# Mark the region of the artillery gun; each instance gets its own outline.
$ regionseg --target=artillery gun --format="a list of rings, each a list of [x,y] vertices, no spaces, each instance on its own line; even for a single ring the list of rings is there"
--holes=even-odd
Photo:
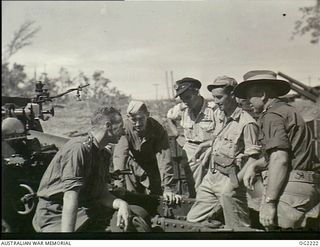
[[[58,148],[66,142],[68,138],[51,135],[43,132],[40,121],[41,120],[45,121],[54,115],[53,99],[58,98],[68,93],[75,91],[77,92],[77,98],[80,99],[80,91],[89,84],[70,89],[63,93],[51,97],[47,88],[41,81],[36,84],[35,91],[35,97],[31,98],[15,97],[2,97],[2,199],[2,232],[34,232],[31,224],[33,215],[37,201],[36,192],[43,174],[51,160],[58,150]],[[50,110],[43,109],[46,103],[50,104]]]
[[[278,72],[278,75],[286,79],[290,84],[291,89],[298,93],[298,94],[303,96],[312,101],[316,103],[317,102],[320,100],[320,91],[319,89],[310,87],[299,81],[281,72]]]

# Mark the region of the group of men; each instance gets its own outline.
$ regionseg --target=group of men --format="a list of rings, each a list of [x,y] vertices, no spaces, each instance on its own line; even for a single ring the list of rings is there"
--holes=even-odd
[[[195,197],[195,202],[187,216],[189,222],[207,222],[222,216],[227,229],[242,230],[251,227],[247,197],[258,178],[262,177],[264,188],[261,198],[260,213],[260,223],[267,229],[281,228],[286,229],[297,229],[313,226],[310,222],[320,221],[320,164],[316,163],[313,152],[311,132],[296,109],[278,98],[290,92],[289,82],[277,79],[274,72],[266,70],[256,70],[244,74],[244,81],[238,84],[235,79],[225,76],[218,77],[206,88],[212,93],[213,101],[209,102],[199,94],[201,81],[187,77],[176,82],[176,97],[180,97],[181,102],[167,112],[168,124],[174,134],[179,139],[178,122],[183,127],[185,140],[183,147],[186,157],[185,169],[189,170],[191,186],[194,190],[190,195]],[[140,101],[131,101],[127,109],[126,117],[123,121],[120,112],[111,107],[103,107],[94,113],[91,120],[92,130],[87,137],[75,138],[62,147],[50,164],[41,181],[38,193],[39,201],[33,221],[34,228],[39,232],[80,231],[96,230],[102,218],[111,221],[111,230],[116,232],[118,228],[129,231],[151,231],[149,213],[142,206],[130,205],[125,201],[114,196],[107,188],[108,165],[112,159],[115,171],[130,169],[132,174],[122,175],[115,185],[141,194],[162,195],[169,204],[179,204],[182,197],[175,192],[174,170],[167,131],[159,122],[152,118],[144,102]],[[242,108],[240,102],[247,99],[255,114],[251,114]],[[112,154],[104,147],[112,143],[116,144]],[[252,116],[259,114],[258,121]]]

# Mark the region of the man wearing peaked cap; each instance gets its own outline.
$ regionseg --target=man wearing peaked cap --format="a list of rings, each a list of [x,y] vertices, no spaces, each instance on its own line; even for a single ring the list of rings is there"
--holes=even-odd
[[[256,70],[248,72],[244,76],[244,81],[237,86],[235,90],[235,96],[243,98],[247,98],[256,112],[260,114],[259,124],[263,135],[263,140],[264,158],[258,163],[254,164],[247,169],[244,178],[245,185],[249,188],[252,186],[256,173],[261,173],[266,185],[262,201],[260,212],[260,222],[268,229],[276,227],[297,229],[304,227],[311,229],[319,230],[319,225],[308,225],[310,222],[319,220],[320,212],[320,165],[313,160],[314,156],[312,145],[312,135],[311,131],[295,108],[277,98],[289,92],[290,88],[290,84],[283,80],[277,80],[275,72],[266,70]]]
[[[186,77],[182,79],[177,81],[175,87],[176,93],[175,98],[187,91],[189,89],[194,89],[198,90],[200,89],[202,84],[201,83],[199,80],[193,78],[187,77]]]
[[[196,201],[193,205],[187,216],[187,220],[191,222],[201,222],[207,220],[219,218],[219,214],[222,208],[226,228],[237,230],[250,227],[250,220],[245,188],[242,182],[243,175],[250,163],[255,161],[260,154],[260,148],[258,144],[258,126],[256,122],[248,113],[238,106],[233,90],[237,83],[232,77],[222,76],[216,78],[212,84],[207,87],[213,96],[214,102],[218,107],[219,117],[216,121],[216,126],[215,137],[211,141],[211,148],[209,151],[211,159],[209,169],[197,191]]]
[[[184,167],[186,171],[190,197],[195,197],[196,190],[197,190],[207,169],[207,164],[202,163],[203,154],[208,147],[207,145],[203,147],[202,145],[213,138],[213,132],[215,128],[215,120],[214,114],[215,108],[214,104],[210,104],[199,94],[199,90],[201,87],[201,82],[195,78],[186,77],[176,82],[175,91],[176,89],[176,97],[180,98],[182,102],[176,105],[168,111],[167,116],[168,120],[168,124],[178,141],[183,138],[178,134],[177,126],[179,122],[183,129],[184,133],[185,143],[179,143],[185,152]]]
[[[134,174],[122,176],[120,180],[115,181],[115,185],[119,187],[125,188],[130,191],[133,191],[144,194],[148,194],[163,195],[165,200],[170,203],[179,203],[181,197],[174,193],[173,168],[169,146],[168,136],[166,131],[161,124],[151,117],[144,102],[140,101],[131,101],[128,106],[127,111],[127,119],[124,120],[125,135],[121,137],[118,144],[115,146],[113,158],[114,169],[117,170],[131,169]],[[154,208],[148,208],[151,214]]]
[[[218,76],[213,82],[213,83],[208,85],[207,88],[210,93],[214,88],[220,88],[228,86],[236,87],[237,86],[237,82],[234,78],[226,76]]]

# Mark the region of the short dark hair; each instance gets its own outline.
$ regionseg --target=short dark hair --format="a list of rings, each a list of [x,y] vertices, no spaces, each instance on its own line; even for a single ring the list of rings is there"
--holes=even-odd
[[[91,118],[91,125],[94,126],[98,126],[104,124],[106,120],[114,121],[114,116],[116,115],[121,116],[121,112],[113,107],[108,107],[102,106],[104,107],[99,107],[93,114]]]

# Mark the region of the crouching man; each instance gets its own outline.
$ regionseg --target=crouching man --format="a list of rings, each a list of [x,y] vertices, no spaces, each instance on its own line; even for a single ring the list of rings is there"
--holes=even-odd
[[[92,130],[87,137],[80,137],[72,139],[63,146],[52,160],[43,176],[37,193],[39,200],[33,221],[33,226],[37,232],[63,232],[86,231],[102,231],[107,227],[102,225],[101,219],[110,220],[117,209],[116,221],[116,225],[126,230],[134,230],[130,220],[134,217],[140,217],[134,214],[138,207],[132,208],[123,200],[117,198],[108,191],[106,184],[106,180],[108,173],[108,164],[110,159],[110,155],[104,147],[110,143],[117,143],[120,137],[123,133],[123,121],[120,112],[111,107],[101,107],[93,115],[91,119]],[[147,223],[143,219],[138,222]],[[143,227],[145,230],[149,227]]]
[[[122,136],[114,150],[113,162],[115,170],[131,169],[132,174],[121,176],[120,179],[115,181],[116,186],[135,192],[147,195],[163,195],[164,199],[170,204],[180,202],[181,196],[175,193],[173,173],[173,164],[171,161],[171,153],[169,147],[168,134],[161,124],[149,116],[149,112],[144,102],[140,101],[131,101],[127,109],[127,118],[124,122],[125,135]]]

